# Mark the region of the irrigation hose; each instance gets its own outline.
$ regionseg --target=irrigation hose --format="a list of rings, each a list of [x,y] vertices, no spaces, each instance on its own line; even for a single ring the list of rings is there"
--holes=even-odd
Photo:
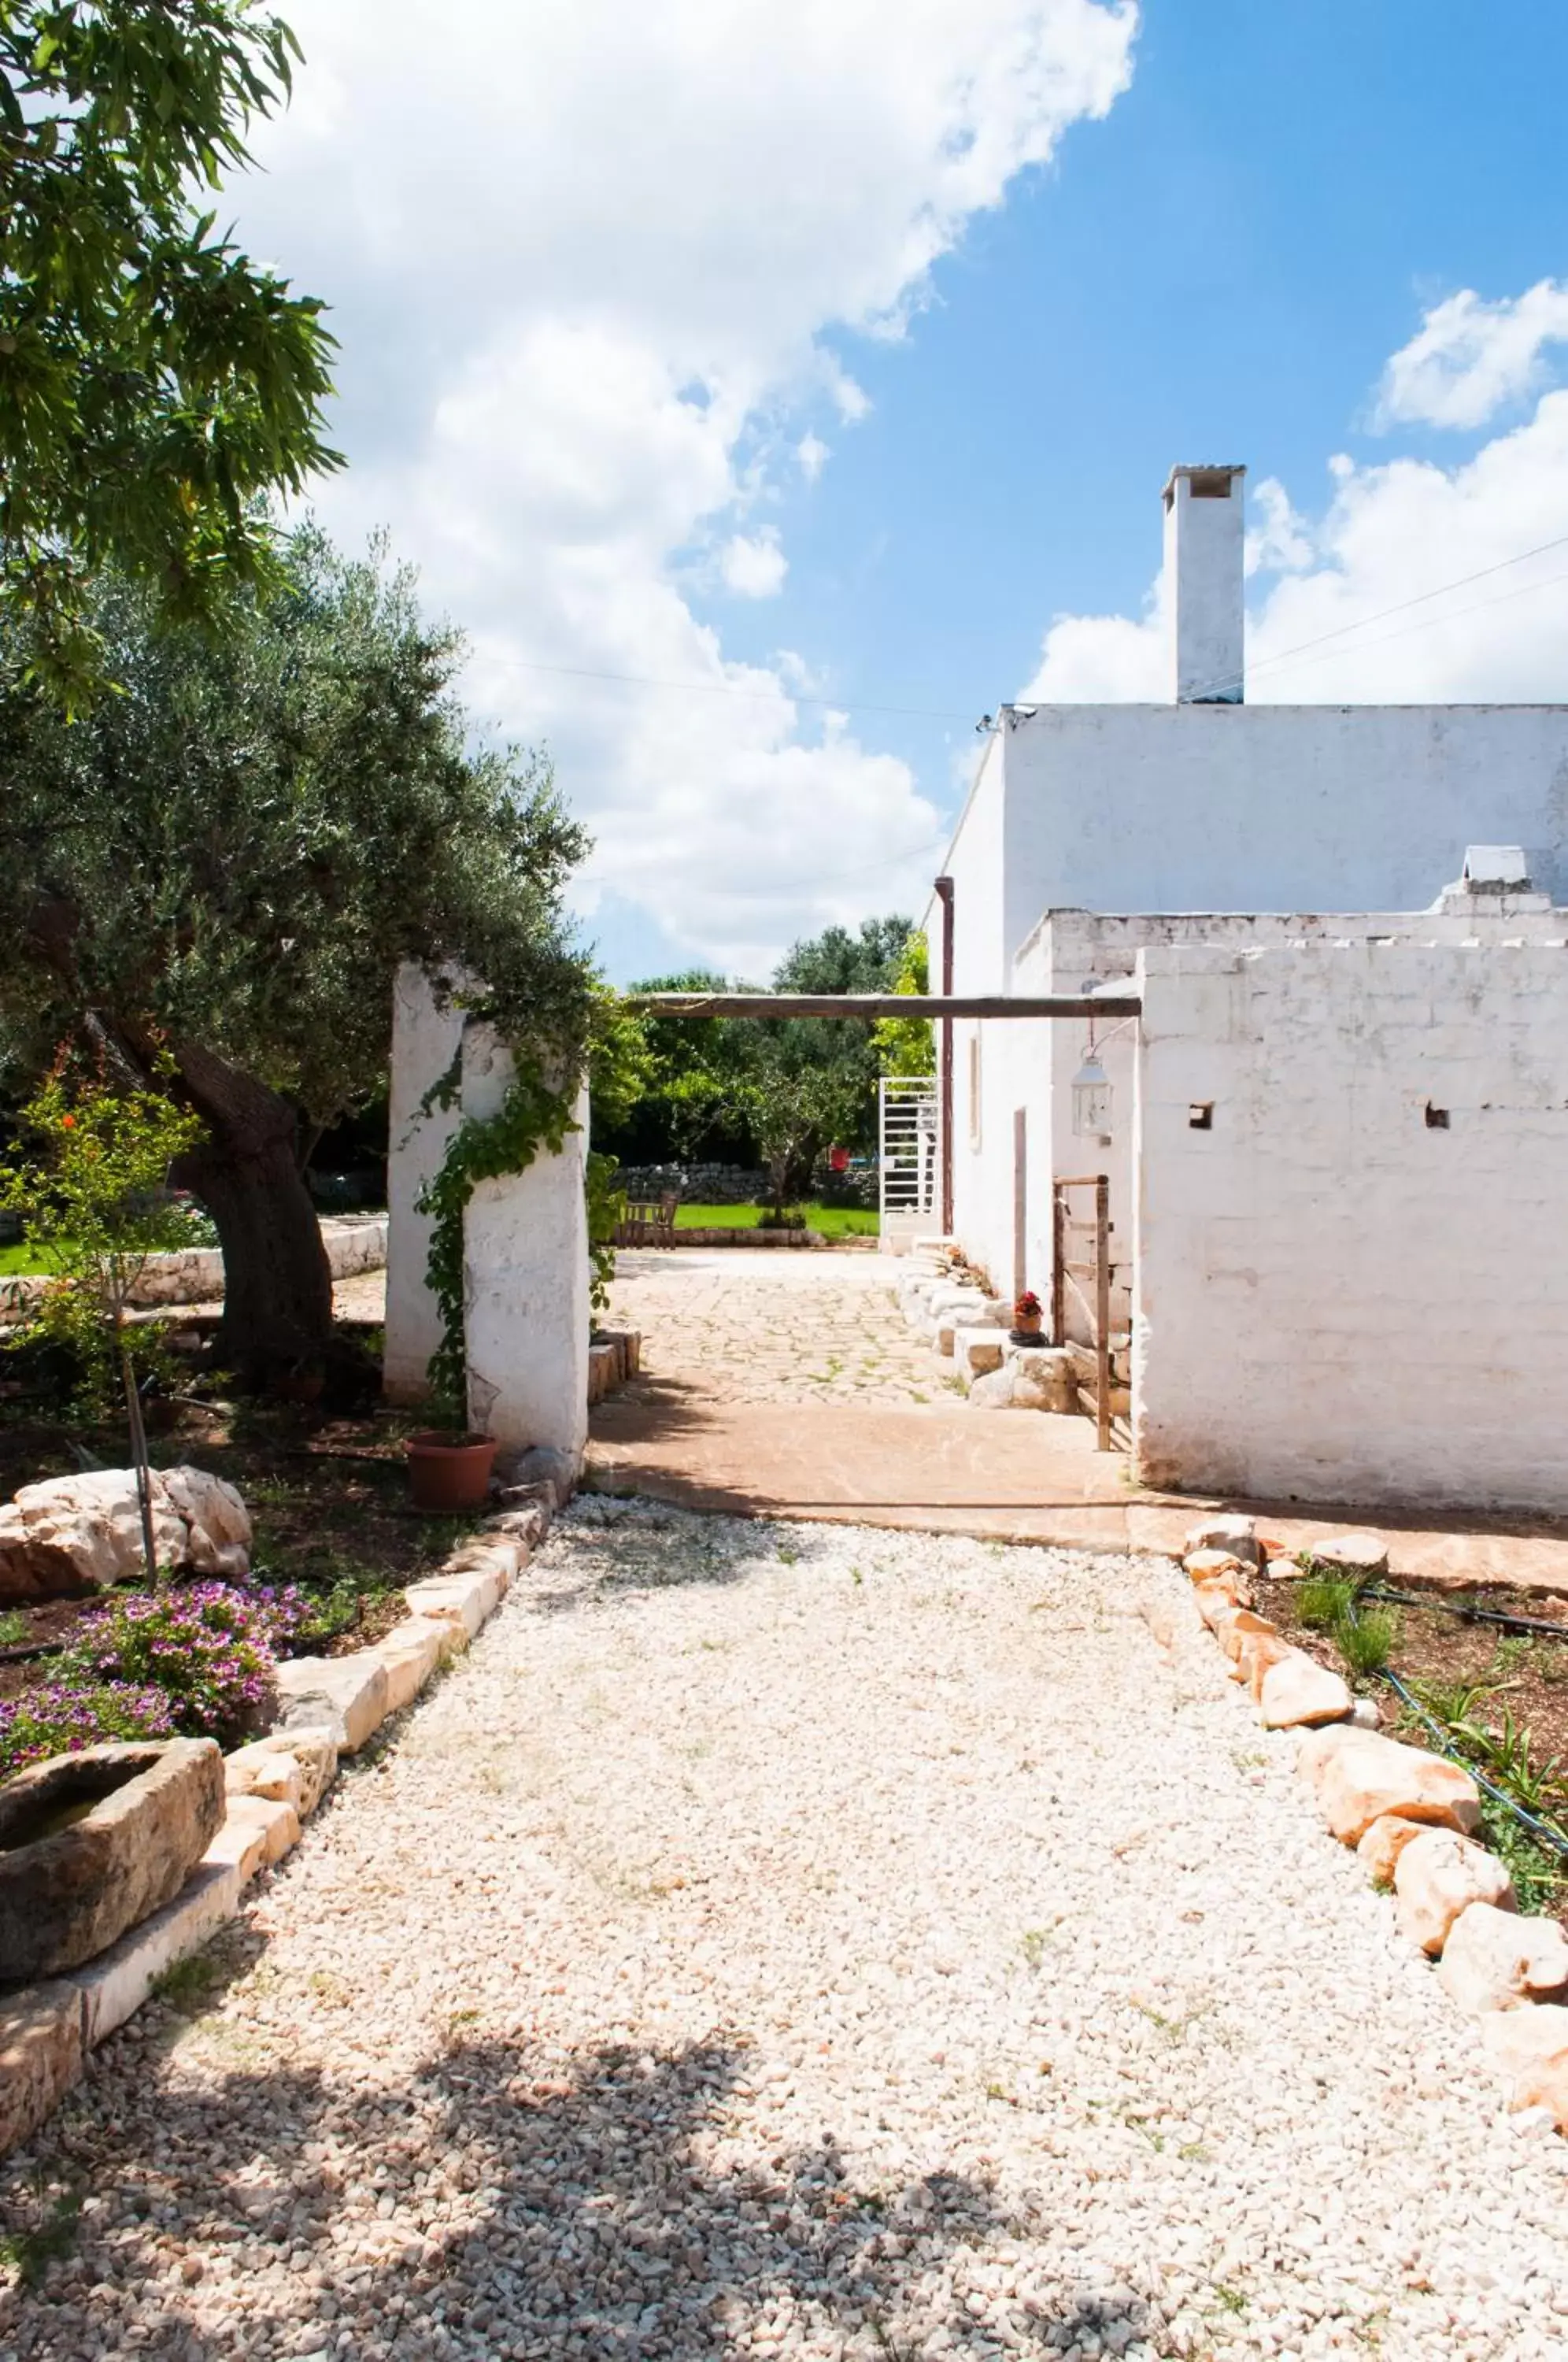
[[[1440,1722],[1419,1703],[1398,1675],[1385,1668],[1381,1676],[1437,1739],[1440,1751],[1464,1770],[1489,1796],[1510,1811],[1519,1822],[1561,1856],[1568,1860],[1568,1837],[1535,1816],[1456,1750]]]
[[[1449,1602],[1430,1592],[1390,1592],[1383,1583],[1371,1583],[1357,1595],[1389,1608],[1430,1608],[1434,1616],[1457,1616],[1461,1623],[1488,1623],[1498,1626],[1506,1632],[1539,1632],[1542,1639],[1568,1640],[1568,1623],[1550,1616],[1516,1616],[1507,1608],[1482,1608],[1472,1602]],[[1263,1569],[1264,1583],[1307,1583],[1300,1567],[1290,1575],[1277,1575],[1270,1565]]]
[[[1556,1620],[1528,1617],[1473,1605],[1455,1604],[1427,1595],[1410,1595],[1371,1585],[1360,1595],[1364,1599],[1445,1614],[1465,1622],[1478,1622],[1568,1642],[1568,1624]]]
[[[1361,1599],[1443,1614],[1465,1622],[1477,1622],[1568,1642],[1568,1622],[1519,1615],[1512,1612],[1487,1608],[1473,1603],[1453,1603],[1430,1594],[1412,1595],[1369,1584],[1359,1595]],[[1282,1577],[1270,1567],[1264,1570],[1265,1580],[1305,1580],[1298,1568],[1292,1576]]]

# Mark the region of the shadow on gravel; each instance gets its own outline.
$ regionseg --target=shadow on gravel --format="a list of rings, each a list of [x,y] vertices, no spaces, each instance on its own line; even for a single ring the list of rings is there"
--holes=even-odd
[[[1004,2238],[1032,2244],[1051,2260],[1056,2225],[1042,2215],[1010,2213],[979,2182],[938,2172],[900,2188],[856,2180],[825,2132],[820,2147],[733,2163],[721,2147],[733,2104],[748,2097],[745,2045],[713,2043],[656,2058],[616,2049],[549,2061],[524,2044],[467,2039],[455,2025],[445,2047],[407,2086],[380,2091],[324,2082],[315,2072],[254,2074],[238,2066],[203,2087],[169,2091],[146,2052],[115,2060],[28,2159],[14,2158],[0,2178],[0,2208],[13,2226],[54,2187],[87,2199],[72,2253],[42,2267],[39,2285],[0,2297],[0,2347],[22,2362],[136,2349],[188,2362],[312,2356],[395,2362],[418,2356],[684,2357],[799,2351],[895,2357],[995,2354],[999,2333],[970,2311],[966,2252]],[[1069,2354],[1092,2328],[1096,2351],[1120,2352],[1149,2327],[1129,2289],[1089,2287],[1060,2311],[1010,2306],[1011,2350]],[[234,2020],[207,2016],[189,2032],[234,2038]]]
[[[786,1518],[737,1517],[724,1521],[745,1527],[746,1549],[736,1551],[734,1534],[718,1531],[716,1520],[641,1496],[591,1493],[580,1496],[572,1513],[553,1529],[549,1554],[536,1562],[526,1584],[517,1595],[532,1613],[553,1616],[576,1612],[606,1600],[656,1590],[701,1586],[734,1587],[780,1558],[776,1529],[790,1522]],[[789,1536],[789,1563],[843,1549],[831,1527],[808,1536]]]

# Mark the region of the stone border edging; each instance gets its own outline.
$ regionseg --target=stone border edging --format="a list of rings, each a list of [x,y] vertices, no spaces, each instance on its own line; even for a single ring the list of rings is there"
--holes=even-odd
[[[1082,1348],[1047,1342],[1020,1343],[1011,1337],[1011,1306],[988,1292],[967,1264],[955,1260],[952,1243],[916,1241],[894,1282],[895,1295],[909,1327],[927,1342],[938,1359],[948,1364],[952,1379],[977,1409],[1015,1407],[1058,1413],[1079,1413]],[[1112,1413],[1124,1416],[1131,1400],[1113,1388]]]
[[[224,1296],[225,1270],[221,1249],[210,1247],[174,1251],[148,1257],[130,1297],[132,1304],[140,1308],[200,1303]],[[386,1216],[324,1217],[319,1227],[333,1281],[386,1265],[388,1220]],[[48,1275],[26,1275],[0,1283],[0,1325],[21,1319],[52,1281]]]
[[[631,1329],[595,1329],[589,1349],[587,1401],[591,1407],[640,1373],[641,1332]]]
[[[1398,1932],[1436,1965],[1437,1977],[1459,2009],[1476,2023],[1485,2058],[1507,2078],[1511,2110],[1543,2109],[1560,2132],[1568,2132],[1568,1942],[1555,1918],[1519,1914],[1507,1868],[1478,1840],[1482,1799],[1475,1782],[1458,1763],[1381,1734],[1374,1702],[1354,1700],[1342,1677],[1286,1640],[1278,1628],[1252,1610],[1250,1576],[1264,1558],[1251,1518],[1236,1517],[1210,1519],[1190,1530],[1183,1561],[1199,1616],[1229,1661],[1231,1680],[1246,1683],[1264,1728],[1303,1730],[1296,1765],[1331,1834],[1355,1850],[1374,1885],[1393,1892]],[[1354,1535],[1320,1546],[1313,1555],[1331,1566],[1386,1568],[1386,1549],[1376,1537]]]
[[[0,2156],[33,2134],[86,2070],[91,2051],[139,2009],[165,1971],[195,1951],[237,1912],[245,1888],[260,1869],[280,1860],[299,1840],[302,1826],[337,1776],[340,1756],[356,1753],[388,1717],[412,1703],[438,1669],[469,1646],[543,1541],[572,1486],[562,1480],[514,1489],[512,1505],[489,1518],[446,1561],[439,1574],[405,1586],[409,1615],[371,1647],[341,1657],[289,1659],[278,1667],[280,1712],[273,1730],[226,1757],[226,1817],[180,1894],[80,1969],[0,1997]]]

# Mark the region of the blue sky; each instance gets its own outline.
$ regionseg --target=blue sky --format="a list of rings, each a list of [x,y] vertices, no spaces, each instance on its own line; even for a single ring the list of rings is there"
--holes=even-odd
[[[1259,693],[1285,696],[1568,696],[1568,612],[1550,558],[1444,603],[1402,626],[1344,628],[1568,531],[1568,426],[1555,382],[1568,343],[1568,180],[1561,157],[1568,11],[1534,0],[1496,13],[1439,0],[1149,0],[1142,14],[1089,0],[801,0],[783,49],[776,10],[647,13],[611,0],[526,12],[466,0],[471,43],[432,70],[430,0],[304,0],[299,96],[241,218],[283,266],[335,303],[345,348],[338,433],[356,465],[322,510],[347,539],[383,522],[477,645],[469,696],[495,727],[550,745],[564,790],[600,837],[580,904],[613,975],[707,958],[756,975],[794,933],[918,898],[974,754],[973,719],[1009,695],[1157,695],[1158,490],[1173,460],[1242,459],[1265,541],[1251,599]],[[1326,629],[1342,636],[1308,666],[1281,654]]]

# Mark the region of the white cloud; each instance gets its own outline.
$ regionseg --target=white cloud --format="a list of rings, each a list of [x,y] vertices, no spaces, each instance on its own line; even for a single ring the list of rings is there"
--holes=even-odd
[[[788,561],[780,546],[777,528],[766,527],[756,535],[734,535],[724,546],[719,557],[722,575],[726,588],[737,596],[758,599],[775,596],[782,588],[788,570]]]
[[[1249,496],[1250,518],[1244,544],[1244,570],[1248,576],[1259,571],[1296,571],[1310,566],[1314,554],[1314,545],[1308,526],[1293,507],[1282,483],[1270,477],[1260,481]]]
[[[1320,515],[1304,522],[1279,484],[1260,485],[1249,543],[1259,574],[1275,578],[1249,611],[1245,694],[1252,702],[1568,701],[1568,390],[1544,393],[1527,420],[1451,468],[1405,457],[1365,467],[1339,453],[1327,461],[1328,495]],[[1044,635],[1040,664],[1021,701],[1163,699],[1171,693],[1163,577],[1152,588],[1143,617],[1058,615]],[[1150,490],[1150,539],[1160,530],[1154,487]]]
[[[929,268],[1074,121],[1104,114],[1127,82],[1136,10],[1125,0],[821,0],[638,5],[636,0],[468,0],[457,17],[430,0],[296,0],[290,13],[307,53],[291,115],[260,138],[265,173],[238,192],[246,237],[332,303],[344,345],[338,434],[355,464],[319,502],[326,523],[346,538],[383,523],[476,645],[469,694],[509,732],[550,744],[563,788],[599,841],[584,889],[637,903],[693,952],[756,974],[793,934],[917,895],[941,828],[905,763],[802,718],[778,666],[737,664],[697,608],[703,583],[777,590],[784,554],[745,514],[826,459],[812,413],[855,424],[869,405],[826,341],[839,326],[895,335],[922,301]]]
[[[1428,311],[1416,336],[1389,359],[1382,383],[1376,416],[1379,424],[1420,423],[1446,428],[1474,429],[1541,387],[1545,381],[1543,349],[1568,339],[1568,283],[1543,280],[1518,296],[1488,303],[1471,290],[1461,291]]]
[[[1040,666],[1020,699],[1021,703],[1158,701],[1170,695],[1171,663],[1168,652],[1162,577],[1156,579],[1143,616],[1137,620],[1117,615],[1057,615],[1044,635]]]

